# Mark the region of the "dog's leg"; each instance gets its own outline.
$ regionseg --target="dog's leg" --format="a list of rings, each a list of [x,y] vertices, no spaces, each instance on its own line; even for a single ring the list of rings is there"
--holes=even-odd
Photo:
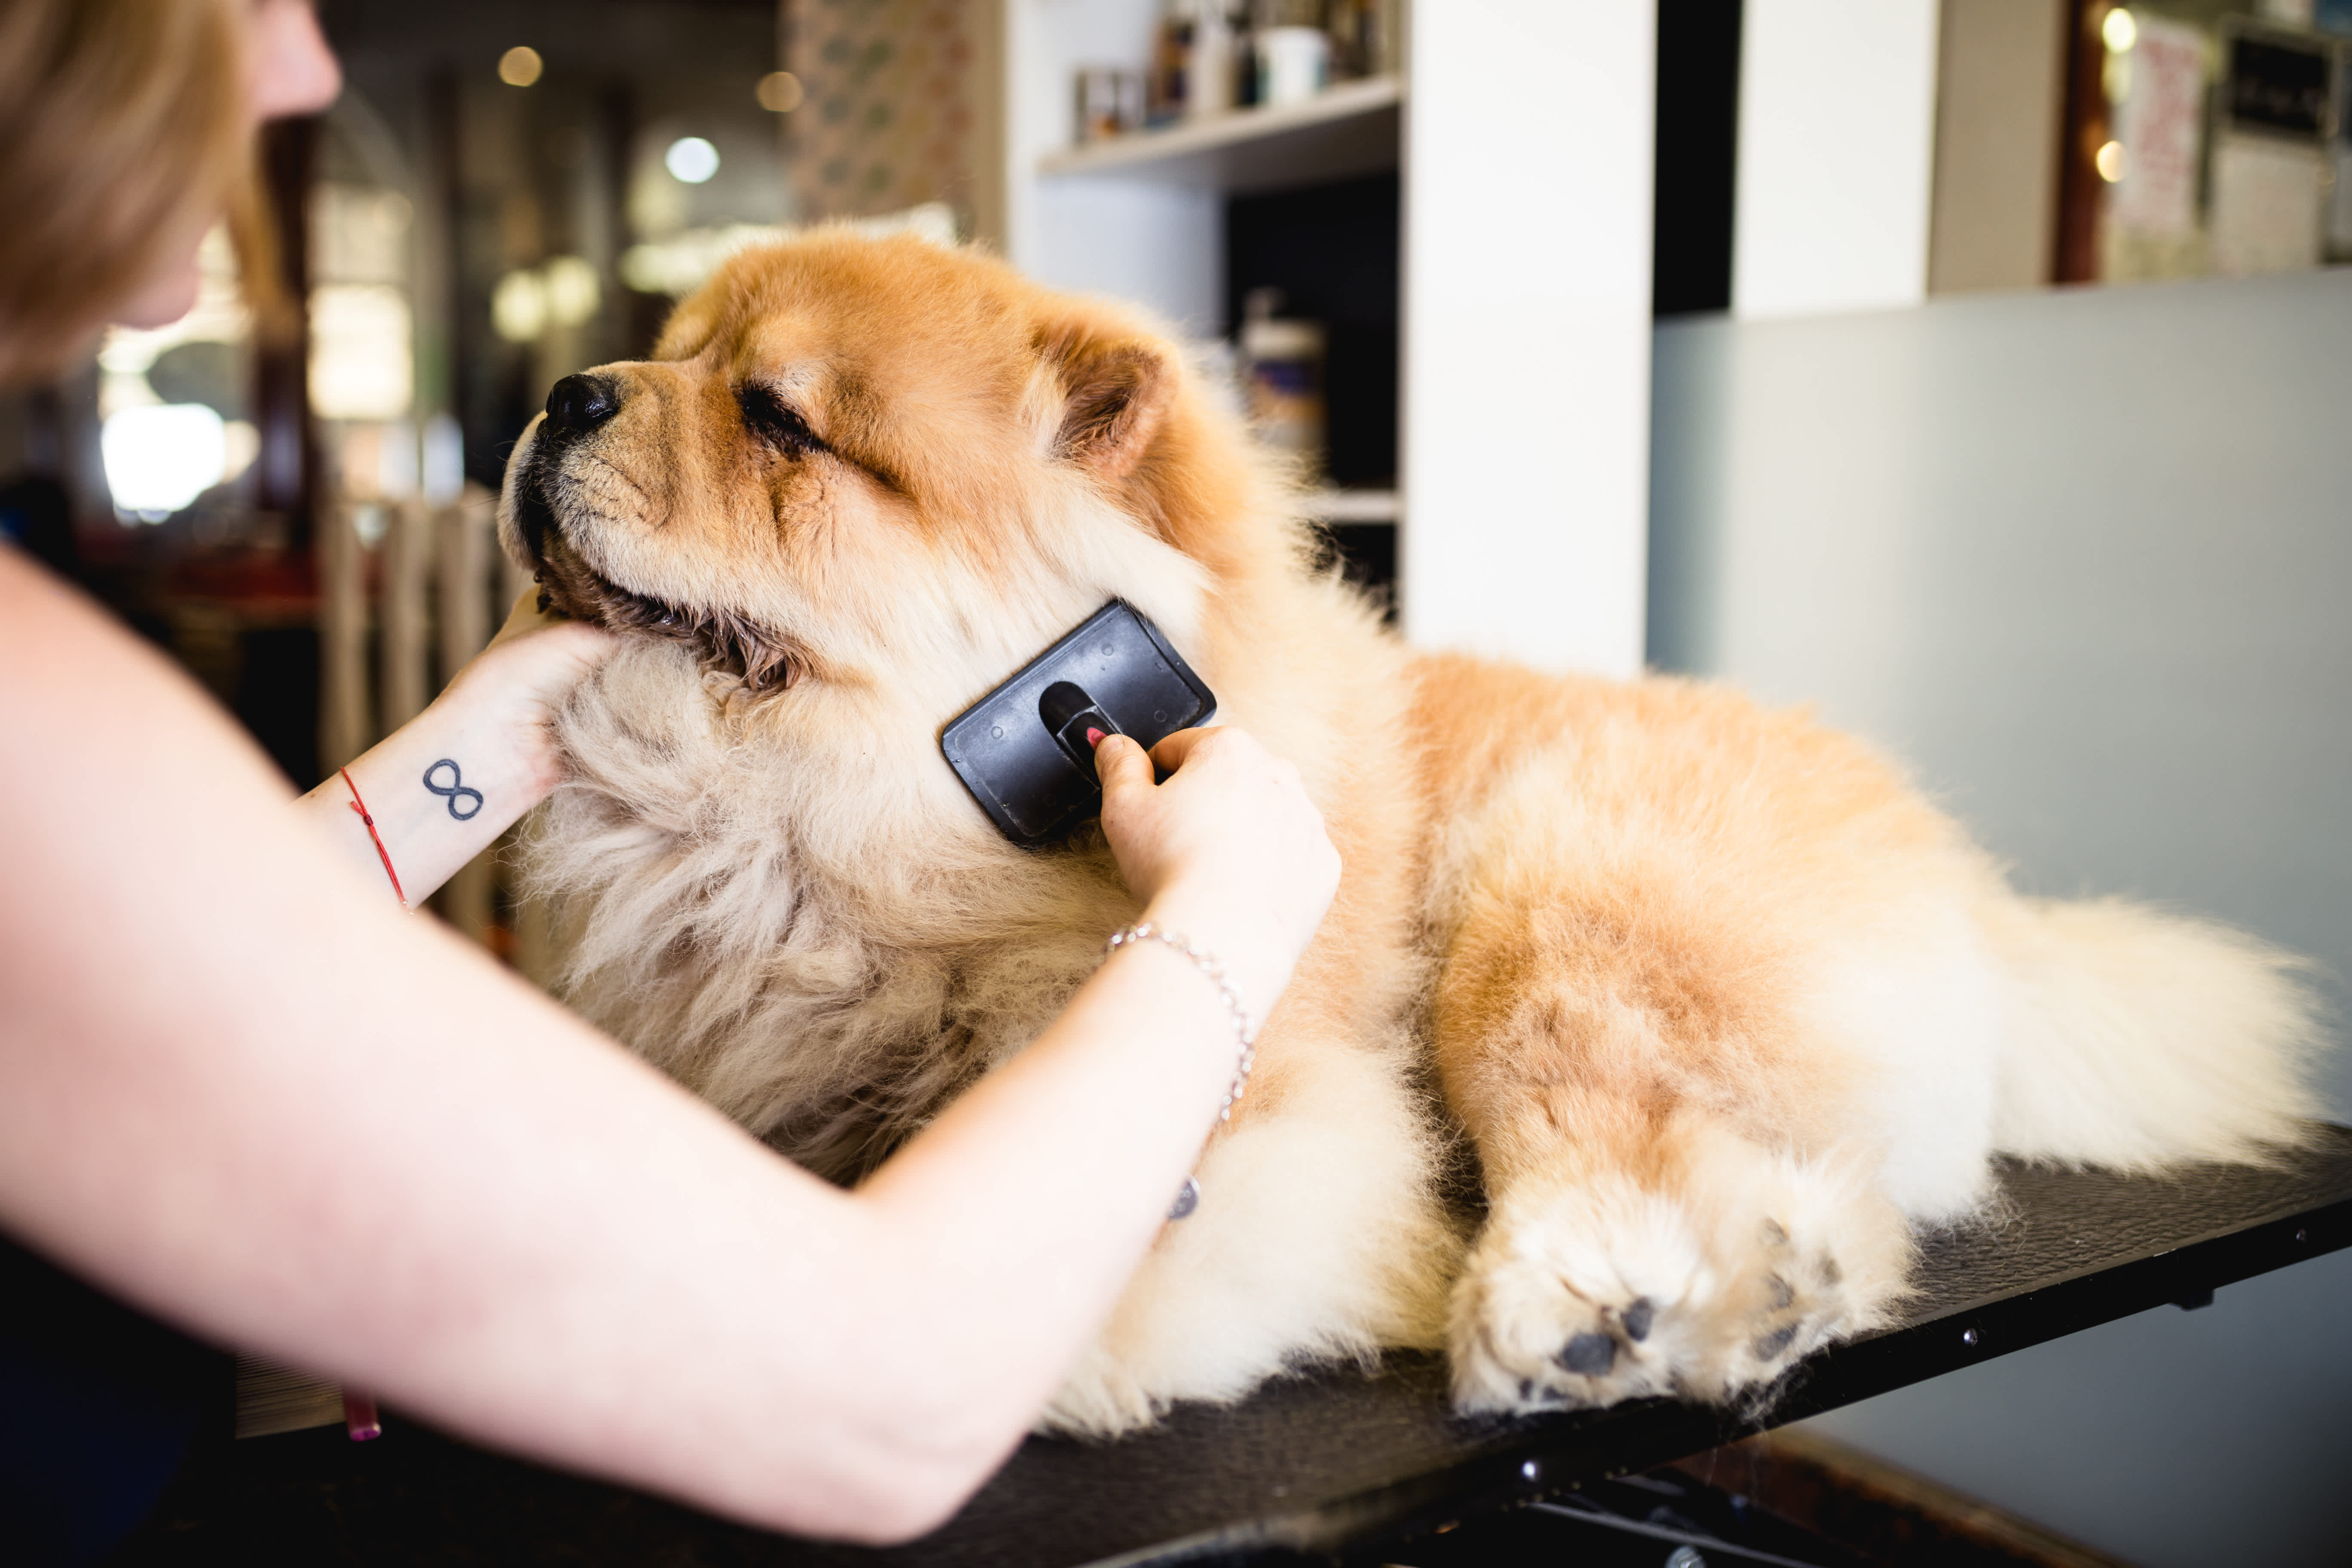
[[[1370,1359],[1385,1346],[1442,1343],[1446,1286],[1459,1255],[1459,1238],[1432,1190],[1434,1143],[1399,1067],[1404,1053],[1323,1039],[1284,1038],[1269,1027],[1244,1109],[1207,1146],[1197,1172],[1202,1194],[1195,1213],[1165,1227],[1097,1342],[1081,1357],[1041,1424],[1049,1429],[1104,1436],[1147,1424],[1177,1400],[1235,1400],[1285,1368],[1317,1360]]]
[[[1884,1182],[1893,1129],[1871,1112],[1888,1071],[1867,1047],[1888,1022],[1822,1005],[1823,992],[1842,996],[1821,924],[1787,910],[1779,921],[1685,861],[1622,854],[1597,869],[1579,855],[1600,837],[1547,833],[1541,821],[1496,817],[1517,830],[1488,839],[1495,851],[1463,870],[1433,1018],[1437,1064],[1448,1101],[1477,1148],[1491,1211],[1453,1297],[1449,1333],[1457,1400],[1470,1409],[1526,1409],[1669,1393],[1727,1402],[1774,1380],[1809,1350],[1880,1321],[1901,1289],[1910,1248],[1908,1225]]]
[[[1492,1210],[1453,1297],[1449,1334],[1457,1401],[1469,1409],[1527,1409],[1673,1392],[1723,1402],[1774,1379],[1811,1349],[1877,1322],[1901,1289],[1910,1246],[1904,1217],[1878,1184],[1879,1150],[1807,1135],[1802,1097],[1838,1093],[1835,1065],[1797,1057],[1759,1064],[1754,1035],[1769,1031],[1752,997],[1731,1016],[1696,1003],[1699,984],[1660,984],[1680,954],[1651,950],[1643,937],[1579,938],[1580,921],[1496,908],[1465,931],[1441,992],[1436,1046],[1448,1095],[1478,1149]],[[1737,983],[1751,993],[1773,989],[1752,973]],[[1709,1037],[1726,1028],[1748,1031],[1745,1041]]]

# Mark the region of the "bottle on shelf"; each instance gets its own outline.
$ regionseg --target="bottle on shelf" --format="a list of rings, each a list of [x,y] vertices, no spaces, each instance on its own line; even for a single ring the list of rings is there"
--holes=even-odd
[[[1241,0],[1228,14],[1233,23],[1229,58],[1232,74],[1234,106],[1239,109],[1258,104],[1258,76],[1255,49],[1259,21],[1253,0]]]
[[[1324,469],[1327,429],[1324,374],[1327,332],[1319,321],[1276,317],[1284,298],[1278,289],[1259,288],[1246,294],[1239,346],[1250,423],[1259,441],[1267,447],[1294,455],[1299,460],[1302,478],[1319,479]]]
[[[1205,119],[1227,112],[1237,105],[1236,81],[1238,59],[1244,30],[1237,28],[1228,0],[1196,0],[1197,9],[1192,25],[1187,118]]]
[[[1393,51],[1395,37],[1395,0],[1326,0],[1324,26],[1331,40],[1330,79],[1335,81],[1349,80],[1387,74],[1395,68]]]
[[[1163,13],[1154,30],[1152,55],[1146,79],[1144,125],[1150,130],[1172,124],[1188,117],[1196,91],[1196,37],[1202,0],[1166,0]]]
[[[1154,33],[1152,59],[1147,77],[1144,126],[1156,129],[1183,121],[1209,118],[1225,113],[1236,106],[1237,47],[1244,30],[1237,27],[1233,0],[1165,0],[1165,8]]]

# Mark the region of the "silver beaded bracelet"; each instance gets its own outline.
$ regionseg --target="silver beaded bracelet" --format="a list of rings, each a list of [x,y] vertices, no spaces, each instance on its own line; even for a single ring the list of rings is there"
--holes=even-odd
[[[1229,1121],[1232,1109],[1243,1098],[1255,1060],[1255,1028],[1235,989],[1226,981],[1223,965],[1208,953],[1193,946],[1188,939],[1171,933],[1145,921],[1115,933],[1106,942],[1105,959],[1123,946],[1140,941],[1156,941],[1183,954],[1216,985],[1234,1021],[1239,1047],[1234,1075],[1219,1110],[1219,1123]],[[1181,1220],[1196,1210],[1201,1195],[1198,1179],[1188,1175],[1166,1217],[1171,1221]]]
[[[1141,941],[1156,941],[1184,955],[1216,985],[1234,1019],[1239,1047],[1234,1075],[1222,1103],[1218,1119],[1221,1123],[1229,1121],[1234,1106],[1243,1098],[1255,1060],[1255,1027],[1238,994],[1225,977],[1223,966],[1209,953],[1194,946],[1187,938],[1169,932],[1146,921],[1111,935],[1105,945],[1106,957],[1126,945]]]

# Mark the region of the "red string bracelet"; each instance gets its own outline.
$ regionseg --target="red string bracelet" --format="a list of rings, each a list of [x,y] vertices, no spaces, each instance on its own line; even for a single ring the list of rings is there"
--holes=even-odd
[[[356,786],[345,767],[338,770],[352,795],[351,808],[360,816],[374,845],[402,908],[406,910],[408,906],[397,875],[372,816],[365,808]]]
[[[346,1389],[342,1393],[343,1415],[348,1436],[352,1442],[369,1441],[382,1435],[382,1425],[374,1400],[368,1394]],[[408,908],[404,893],[383,840],[346,767],[338,770],[352,796],[351,808],[362,817],[404,911]]]

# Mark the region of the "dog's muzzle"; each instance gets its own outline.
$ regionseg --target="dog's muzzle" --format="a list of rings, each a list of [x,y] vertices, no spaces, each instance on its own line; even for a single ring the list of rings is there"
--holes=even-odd
[[[613,418],[622,405],[618,388],[605,377],[575,374],[558,382],[549,395],[546,416],[530,435],[514,487],[514,519],[541,588],[541,606],[592,624],[695,645],[709,660],[737,673],[752,691],[788,689],[806,662],[790,643],[737,615],[688,609],[613,582],[590,564],[565,530],[555,500],[562,493],[562,464],[573,448]]]

